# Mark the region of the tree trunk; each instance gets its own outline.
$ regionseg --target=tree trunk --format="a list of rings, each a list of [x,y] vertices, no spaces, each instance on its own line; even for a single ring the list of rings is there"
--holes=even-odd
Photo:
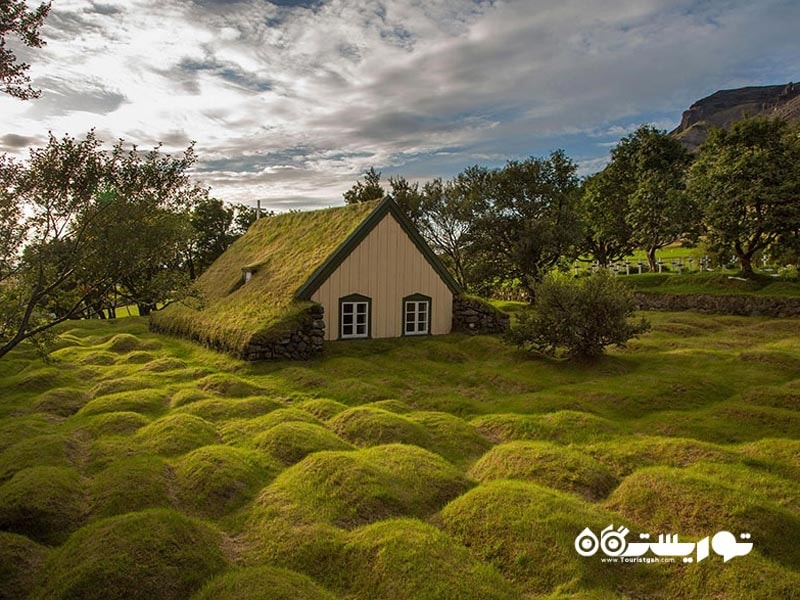
[[[646,254],[649,266],[650,272],[657,272],[656,252],[657,248],[655,247],[649,247]]]
[[[155,308],[153,304],[147,303],[138,303],[137,305],[140,316],[148,316],[152,311]]]
[[[738,257],[740,261],[741,268],[742,274],[748,277],[753,276],[753,270],[751,256],[750,254],[739,254]]]

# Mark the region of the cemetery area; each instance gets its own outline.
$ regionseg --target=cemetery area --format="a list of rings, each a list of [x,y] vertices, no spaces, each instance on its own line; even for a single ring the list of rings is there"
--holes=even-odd
[[[658,598],[791,598],[800,588],[800,419],[800,320],[649,312],[653,331],[591,364],[547,359],[520,352],[493,335],[333,342],[319,361],[248,364],[181,340],[149,333],[144,317],[62,324],[50,364],[42,362],[28,345],[20,346],[0,361],[0,590],[13,598],[304,598],[364,600],[406,598],[607,598],[624,596]],[[575,535],[587,526],[598,532],[610,523],[649,534],[674,533],[691,542],[723,529],[752,534],[753,552],[725,563],[716,555],[698,564],[605,564],[574,552]]]

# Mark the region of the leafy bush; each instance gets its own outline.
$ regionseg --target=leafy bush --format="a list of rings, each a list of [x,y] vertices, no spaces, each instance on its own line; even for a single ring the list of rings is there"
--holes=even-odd
[[[636,308],[632,295],[625,285],[604,269],[586,278],[576,279],[564,274],[554,273],[547,275],[536,290],[536,309],[520,313],[516,326],[508,334],[508,340],[521,348],[532,349],[554,357],[564,353],[571,357],[588,358],[600,356],[608,345],[624,346],[628,340],[649,330],[649,323],[643,318],[636,323],[629,320]]]

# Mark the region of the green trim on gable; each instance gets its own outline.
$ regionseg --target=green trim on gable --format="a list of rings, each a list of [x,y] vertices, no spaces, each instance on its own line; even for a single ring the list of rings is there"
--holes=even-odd
[[[434,270],[444,282],[453,294],[461,294],[461,288],[447,270],[440,260],[430,248],[412,223],[395,202],[387,196],[378,205],[322,264],[295,293],[295,298],[303,300],[310,300],[315,291],[329,278],[351,253],[387,215],[391,214]]]

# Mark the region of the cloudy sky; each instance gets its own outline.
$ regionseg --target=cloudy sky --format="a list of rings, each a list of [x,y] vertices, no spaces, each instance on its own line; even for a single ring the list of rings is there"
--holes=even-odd
[[[43,30],[46,48],[18,54],[33,65],[30,74],[44,96],[28,103],[0,95],[0,150],[26,156],[28,146],[45,143],[47,133],[81,135],[93,127],[108,142],[121,138],[147,148],[161,141],[169,151],[180,152],[193,139],[200,159],[195,174],[218,198],[252,204],[260,197],[265,205],[280,210],[342,204],[342,193],[370,166],[416,180],[450,176],[473,164],[500,166],[508,159],[543,155],[563,147],[587,174],[602,167],[614,142],[643,122],[671,130],[690,103],[719,89],[800,80],[800,1],[788,0],[244,0],[56,0]]]

